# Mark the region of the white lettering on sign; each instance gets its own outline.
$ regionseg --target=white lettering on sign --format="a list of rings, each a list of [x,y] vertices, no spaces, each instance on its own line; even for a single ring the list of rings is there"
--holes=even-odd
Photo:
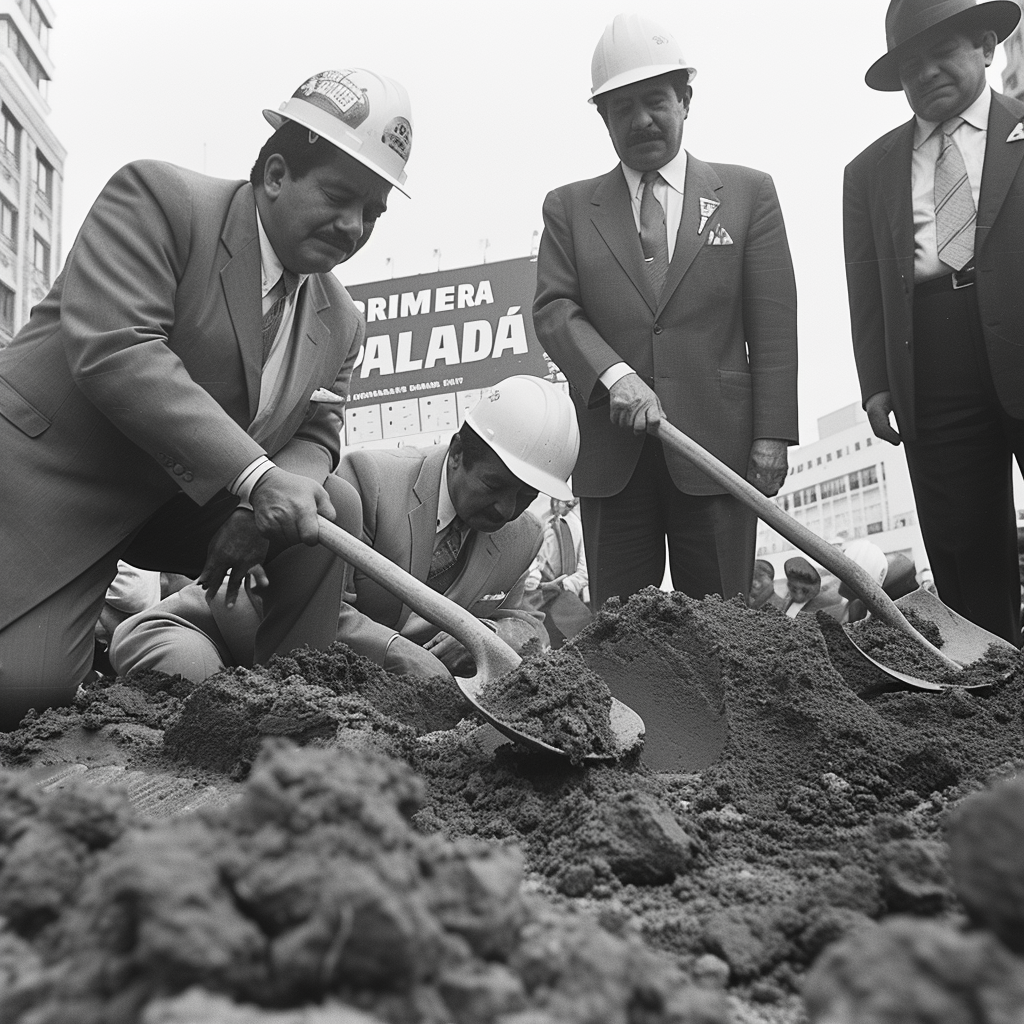
[[[456,324],[436,325],[431,329],[423,358],[414,356],[414,348],[422,349],[424,332],[420,332],[418,346],[414,330],[399,331],[394,343],[390,334],[378,334],[367,337],[356,358],[355,367],[359,369],[359,378],[364,379],[375,371],[382,376],[431,369],[439,363],[455,365],[499,358],[507,352],[517,355],[528,355],[529,350],[524,317],[520,306],[511,306],[493,328],[489,320],[471,320],[461,325],[461,347]]]
[[[431,312],[442,312],[494,303],[492,288],[489,280],[483,280],[478,283],[465,283],[440,287],[434,290],[424,289],[417,292],[405,292],[371,297],[365,302],[355,299],[355,305],[365,316],[368,323],[427,314]]]

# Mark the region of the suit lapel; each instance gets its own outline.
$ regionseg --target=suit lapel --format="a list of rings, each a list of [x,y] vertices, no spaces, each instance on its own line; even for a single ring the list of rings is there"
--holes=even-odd
[[[220,274],[225,301],[238,345],[246,381],[249,423],[255,417],[258,407],[262,366],[261,313],[261,265],[254,196],[250,184],[239,189],[229,208],[220,239],[230,258],[222,268]]]
[[[915,251],[912,188],[912,159],[915,122],[913,118],[893,135],[878,162],[878,178],[883,196],[895,253],[905,280],[913,282],[914,272],[913,264]]]
[[[980,193],[975,245],[976,252],[980,252],[1001,209],[1024,156],[1024,142],[1007,143],[1007,137],[1022,119],[1008,109],[1005,98],[993,92],[989,117],[981,192]]]
[[[415,578],[425,581],[429,572],[436,532],[442,467],[447,456],[447,446],[439,446],[439,450],[431,453],[424,459],[413,487],[413,495],[416,500],[409,512],[410,572]]]
[[[643,253],[632,210],[628,188],[621,167],[617,166],[600,181],[591,199],[593,205],[592,220],[608,247],[653,313],[657,306],[644,266]]]
[[[462,573],[448,589],[447,595],[463,608],[470,608],[479,599],[501,554],[500,543],[493,535],[476,532],[467,540],[467,544],[473,544]]]
[[[717,174],[709,164],[695,158],[687,151],[687,160],[682,213],[672,258],[669,266],[664,288],[655,312],[660,315],[688,269],[707,240],[707,233],[721,215],[721,204],[705,224],[703,230],[698,234],[701,219],[700,198],[717,199],[723,203],[726,197],[717,193],[724,188]]]

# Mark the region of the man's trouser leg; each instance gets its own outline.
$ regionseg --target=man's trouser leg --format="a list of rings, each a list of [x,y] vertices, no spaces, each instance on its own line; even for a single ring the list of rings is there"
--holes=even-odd
[[[1011,459],[1024,456],[1024,423],[1006,418],[996,397],[984,348],[974,288],[942,290],[926,285],[916,288],[914,316],[915,395],[917,440],[905,445],[921,530],[939,596],[946,604],[975,623],[1016,644],[1020,644],[1020,591]]]
[[[667,469],[660,440],[647,435],[636,467],[626,487],[613,497],[580,499],[593,609],[598,610],[609,596],[627,597],[648,586],[660,587],[664,576],[666,537],[674,588],[698,600],[711,593],[729,597],[748,592],[752,576],[756,533],[756,515],[731,495],[686,495],[676,488]]]
[[[0,630],[0,732],[15,729],[28,709],[67,705],[73,700],[79,684],[86,678],[91,668],[94,651],[94,632],[107,588],[117,572],[118,552],[116,548],[29,611]]]

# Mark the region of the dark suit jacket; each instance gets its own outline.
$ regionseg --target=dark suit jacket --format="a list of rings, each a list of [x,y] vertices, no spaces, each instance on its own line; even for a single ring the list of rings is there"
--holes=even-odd
[[[574,492],[583,496],[609,496],[622,490],[634,469],[645,438],[611,424],[600,375],[616,362],[626,361],[658,395],[670,421],[741,475],[745,476],[751,443],[755,437],[798,439],[796,376],[797,362],[795,282],[783,220],[773,182],[767,174],[744,167],[706,163],[688,154],[682,217],[663,293],[656,300],[645,274],[642,251],[621,166],[598,178],[569,184],[549,193],[544,204],[544,233],[540,244],[534,322],[539,341],[569,379],[581,429],[581,450],[573,475]],[[721,493],[722,489],[681,456],[666,451],[671,476],[681,491],[693,494]],[[720,202],[713,214],[701,225],[701,198]],[[721,227],[732,240],[732,245],[708,245]]]
[[[338,414],[308,399],[319,386],[344,394],[365,326],[347,293],[331,274],[310,277],[298,311],[301,346],[296,372],[280,404],[277,425],[261,446],[246,432],[258,407],[262,361],[261,336],[260,255],[253,190],[248,182],[213,179],[163,163],[144,161],[122,167],[101,192],[70,252],[64,270],[11,345],[0,351],[0,443],[4,470],[0,475],[0,559],[6,581],[0,606],[0,626],[16,618],[113,549],[180,489],[202,505],[266,450],[283,469],[323,481],[337,461],[340,443]]]
[[[877,140],[846,167],[844,186],[844,237],[854,349],[863,401],[880,391],[890,391],[899,429],[906,440],[915,441],[913,358],[914,233],[911,178],[914,118]],[[1024,104],[993,92],[975,237],[976,291],[985,343],[999,400],[1009,416],[1024,418],[1024,252],[1024,142],[1005,141],[1024,116]]]
[[[446,445],[420,449],[414,448],[346,451],[335,473],[355,486],[363,501],[363,540],[420,581],[427,580],[435,539],[442,467],[448,450]],[[542,614],[527,607],[524,597],[525,578],[541,544],[541,525],[532,513],[526,512],[491,535],[472,531],[464,543],[471,545],[463,571],[445,593],[448,598],[481,619],[517,618],[535,630],[539,638],[546,641]],[[422,619],[390,591],[360,571],[347,570],[344,598],[337,637],[362,655],[382,664],[389,639],[397,632],[421,645],[438,632],[438,627]]]

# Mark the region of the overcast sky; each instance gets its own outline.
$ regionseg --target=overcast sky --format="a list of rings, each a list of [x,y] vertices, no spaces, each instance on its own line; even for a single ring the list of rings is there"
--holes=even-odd
[[[562,183],[603,173],[617,160],[604,127],[589,98],[591,55],[606,23],[623,9],[648,14],[673,33],[698,73],[683,145],[701,159],[746,164],[771,172],[778,188],[792,248],[799,290],[801,435],[804,442],[817,439],[817,417],[859,398],[850,344],[841,237],[841,190],[844,164],[877,137],[910,116],[903,95],[871,92],[863,83],[864,70],[884,51],[884,0],[813,4],[805,0],[685,0],[625,6],[620,0],[454,0],[342,3],[323,0],[179,0],[167,4],[134,0],[51,0],[56,14],[50,49],[57,68],[50,87],[51,125],[66,149],[63,254],[67,251],[93,199],[112,172],[132,158],[160,158],[223,177],[245,177],[269,129],[260,110],[277,107],[310,74],[330,67],[365,66],[400,80],[412,95],[414,135],[406,198],[396,192],[365,250],[336,271],[343,282],[356,283],[435,270],[439,248],[441,269],[529,255],[546,191]]]

